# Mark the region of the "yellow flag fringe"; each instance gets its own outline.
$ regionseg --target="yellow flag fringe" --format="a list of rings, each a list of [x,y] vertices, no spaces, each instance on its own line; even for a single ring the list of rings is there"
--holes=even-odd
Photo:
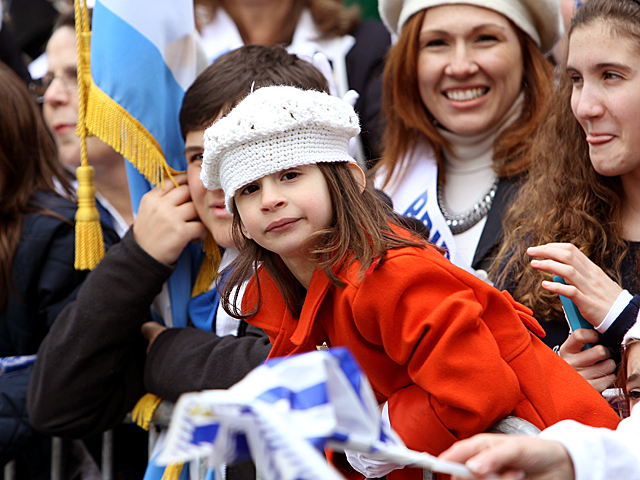
[[[78,209],[75,219],[75,254],[74,267],[78,270],[92,270],[99,262],[105,254],[104,243],[100,221],[100,217],[96,207],[93,168],[88,165],[86,143],[87,129],[85,123],[86,101],[87,103],[86,88],[91,81],[90,66],[90,37],[88,12],[85,1],[83,0],[75,0],[75,15],[77,54],[79,99],[77,133],[81,141],[81,165],[76,172],[79,183],[77,191]],[[80,1],[84,2],[84,8],[80,6]]]
[[[204,247],[205,257],[200,268],[196,281],[192,290],[191,296],[195,297],[210,290],[211,284],[216,276],[221,260],[221,256],[219,248],[210,232],[207,232],[204,243]]]
[[[184,464],[171,464],[166,466],[165,470],[161,479],[162,480],[179,480]]]
[[[169,166],[163,154],[161,147],[149,131],[125,109],[112,99],[92,81],[89,86],[86,119],[87,128],[90,133],[97,136],[132,163],[137,170],[151,183],[156,186],[161,184],[167,176],[177,185],[172,175],[180,173]]]
[[[132,418],[135,423],[143,429],[148,431],[150,422],[156,409],[161,402],[161,398],[151,393],[148,393],[141,397],[132,410]],[[161,480],[179,480],[184,464],[173,464],[167,466],[165,469]]]
[[[156,409],[161,402],[161,398],[151,393],[148,393],[141,397],[132,410],[132,418],[135,423],[143,429],[148,431],[150,422]]]

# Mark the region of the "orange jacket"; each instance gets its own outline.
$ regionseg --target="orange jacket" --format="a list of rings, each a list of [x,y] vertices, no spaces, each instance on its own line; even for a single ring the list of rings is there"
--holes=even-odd
[[[347,284],[344,288],[334,288],[321,270],[314,271],[299,321],[291,316],[276,285],[264,268],[259,271],[262,305],[258,313],[247,321],[267,331],[273,345],[270,358],[313,350],[320,345],[349,347],[367,376],[379,402],[389,401],[390,423],[409,448],[437,455],[457,440],[484,431],[496,421],[510,414],[522,417],[542,429],[564,419],[573,419],[591,426],[615,428],[620,420],[603,398],[565,362],[529,331],[541,335],[545,333],[527,308],[470,274],[454,266],[434,248],[407,247],[388,251],[385,261],[360,281],[357,276],[358,262],[337,277]],[[253,305],[257,295],[256,282],[251,280],[243,297],[246,306]],[[390,475],[394,478],[410,478],[415,469],[406,469]]]

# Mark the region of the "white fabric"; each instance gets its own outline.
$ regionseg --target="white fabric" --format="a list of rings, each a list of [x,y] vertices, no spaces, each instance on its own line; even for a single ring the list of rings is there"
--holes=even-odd
[[[451,150],[444,151],[446,181],[443,187],[443,193],[445,204],[451,214],[460,214],[470,209],[495,181],[497,177],[493,169],[493,145],[497,134],[492,130],[479,135],[460,135],[439,129],[441,135],[451,144]],[[487,220],[486,216],[474,226],[465,232],[455,235],[456,246],[459,253],[468,265],[472,265],[474,256]]]
[[[437,202],[438,168],[434,152],[431,146],[421,143],[415,149],[400,160],[387,186],[382,189],[392,198],[394,210],[402,215],[415,218],[422,221],[430,230],[430,241],[446,250],[447,256],[455,265],[468,271],[486,281],[486,271],[473,271],[471,264],[486,221],[486,217],[470,230],[454,237],[448,227]],[[444,153],[446,181],[444,188],[445,201],[451,213],[463,212],[472,206],[495,178],[493,170],[493,145],[497,137],[521,115],[524,99],[521,93],[501,121],[497,122],[491,129],[476,135],[462,135],[439,129],[439,133],[449,142],[451,148]],[[385,169],[380,169],[374,180],[377,188],[381,188],[386,174]]]
[[[619,295],[613,304],[610,308],[607,314],[601,323],[601,324],[594,328],[601,334],[605,333],[608,329],[620,315],[630,302],[633,297],[627,290],[623,290]]]
[[[203,163],[200,178],[208,189],[221,188],[225,191],[226,209],[230,211],[231,200],[237,189],[262,177],[293,167],[326,162],[356,162],[349,154],[349,140],[360,131],[358,118],[352,106],[340,99],[323,92],[304,90],[289,86],[271,86],[261,88],[248,95],[226,116],[205,130]]]
[[[205,54],[200,43],[200,37],[195,26],[195,19],[192,6],[190,13],[184,10],[184,4],[173,0],[154,0],[152,9],[147,2],[133,2],[129,0],[101,0],[100,3],[135,29],[158,49],[174,77],[183,90],[187,89],[193,81],[194,65],[198,72],[202,71],[206,62]],[[171,24],[166,23],[167,12],[171,12]],[[164,28],[157,28],[160,24]],[[174,53],[181,52],[180,56]]]
[[[625,335],[623,341],[624,346],[632,340],[640,339],[640,322],[638,322],[638,318],[637,318],[635,323],[631,328]],[[640,311],[638,315],[639,319],[640,317]]]
[[[382,478],[392,471],[398,469],[403,468],[403,465],[385,460],[373,458],[368,454],[349,450],[345,450],[347,460],[354,469],[368,478]],[[391,430],[388,402],[385,402],[380,415],[382,424],[386,425]],[[398,438],[398,443],[403,444],[402,440]]]
[[[216,324],[216,335],[221,336],[230,335],[237,336],[240,323],[239,319],[230,316],[224,309],[220,301],[217,308],[215,326]],[[236,249],[232,248],[227,248],[223,255],[218,269],[218,273],[222,272],[236,258],[238,253]],[[242,291],[238,298],[242,299],[246,283],[241,286]],[[213,284],[211,288],[217,288]]]
[[[561,13],[559,0],[379,0],[378,5],[381,18],[391,33],[399,35],[405,23],[411,16],[420,11],[431,7],[450,4],[466,4],[490,9],[502,14],[531,37],[544,53],[549,52],[564,32],[564,25]]]
[[[623,420],[615,431],[602,428],[589,427],[570,420],[562,421],[544,430],[539,436],[544,439],[557,441],[563,444],[570,454],[574,467],[576,480],[640,479],[640,408],[636,407],[631,411],[631,416]]]

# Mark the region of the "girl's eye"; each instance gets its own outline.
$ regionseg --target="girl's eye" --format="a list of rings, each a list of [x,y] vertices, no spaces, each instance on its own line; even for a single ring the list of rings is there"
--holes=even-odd
[[[295,171],[290,171],[285,173],[284,173],[282,177],[283,180],[292,180],[296,178],[299,174],[299,172]]]
[[[582,77],[579,75],[573,74],[569,76],[571,83],[574,84],[574,85],[582,82]]]
[[[640,389],[634,389],[628,392],[629,399],[636,400],[640,399]]]
[[[254,184],[250,184],[241,189],[240,194],[243,195],[248,195],[258,190],[259,188],[258,186]]]
[[[622,78],[622,76],[617,73],[613,72],[605,72],[603,75],[604,79],[608,79],[607,80],[611,79],[613,80]]]
[[[197,154],[193,155],[188,158],[188,163],[190,164],[201,165],[203,160],[203,154],[201,153],[202,154]]]

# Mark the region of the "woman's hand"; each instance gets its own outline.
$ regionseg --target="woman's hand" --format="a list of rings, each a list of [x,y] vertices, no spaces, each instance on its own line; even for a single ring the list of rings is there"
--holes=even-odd
[[[532,257],[538,257],[531,261],[531,265],[534,269],[544,271],[554,275],[558,275],[564,279],[566,285],[551,281],[543,281],[542,285],[547,291],[565,296],[573,301],[587,321],[596,327],[600,325],[623,289],[590,260],[574,245],[567,243],[551,243],[528,248],[526,253]]]
[[[164,187],[158,186],[144,195],[141,200],[136,220],[133,227],[134,238],[141,248],[159,262],[170,265],[176,261],[189,242],[204,239],[206,229],[200,221],[194,205],[191,201],[190,193],[187,184],[187,176],[183,174],[174,177],[178,184],[177,188],[169,179],[164,181]]]
[[[562,345],[559,350],[560,356],[572,367],[600,393],[613,385],[615,378],[614,372],[616,367],[615,361],[611,358],[611,354],[607,348],[601,345],[596,345],[591,348],[584,350],[581,349],[588,343],[596,343],[598,340],[598,334],[595,330],[591,330],[582,328],[574,331]]]
[[[498,478],[505,480],[527,479],[546,480],[573,480],[575,476],[572,460],[567,450],[560,443],[529,436],[513,436],[493,434],[480,434],[465,440],[459,441],[440,455],[439,459],[463,463],[474,473],[482,477],[491,474],[498,474]],[[451,479],[458,480],[458,476]]]

